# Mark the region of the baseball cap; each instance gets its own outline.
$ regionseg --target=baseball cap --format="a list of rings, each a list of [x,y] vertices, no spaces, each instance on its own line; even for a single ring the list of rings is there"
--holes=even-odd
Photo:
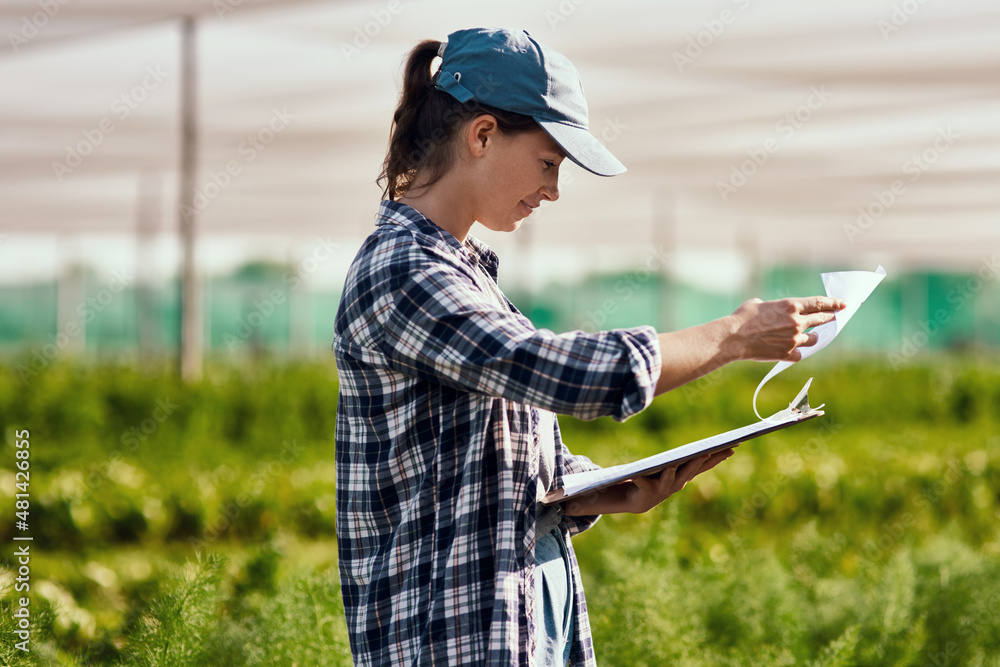
[[[448,93],[461,102],[475,101],[507,111],[532,117],[566,153],[571,160],[590,172],[603,176],[613,176],[625,172],[627,168],[589,131],[588,108],[579,74],[568,58],[535,40],[527,31],[502,28],[463,29],[450,34],[437,53],[443,59],[435,81],[435,88]]]

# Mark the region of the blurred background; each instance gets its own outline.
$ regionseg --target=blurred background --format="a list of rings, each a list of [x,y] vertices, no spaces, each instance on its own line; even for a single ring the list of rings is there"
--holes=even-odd
[[[514,235],[475,231],[501,254],[503,286],[538,325],[568,331],[645,323],[676,329],[726,314],[744,299],[820,293],[819,271],[886,267],[889,277],[843,344],[896,352],[938,314],[949,319],[919,349],[998,344],[999,175],[997,11],[988,2],[922,3],[845,2],[830,6],[787,2],[582,2],[479,4],[331,2],[59,0],[0,4],[6,47],[0,58],[0,169],[0,345],[71,354],[169,352],[179,346],[184,256],[191,257],[192,316],[205,350],[234,355],[262,347],[279,354],[327,354],[332,337],[332,320],[346,267],[371,227],[380,195],[375,183],[384,153],[405,54],[417,41],[473,24],[523,27],[577,64],[589,98],[592,129],[630,168],[623,176],[605,180],[566,164],[558,206],[547,203]],[[185,107],[189,110],[191,201],[180,211]],[[196,19],[186,48],[181,14]],[[188,253],[181,236],[184,218],[192,219]]]
[[[377,183],[408,49],[471,25],[521,27],[574,61],[588,94],[591,130],[628,166],[627,174],[605,180],[564,162],[558,203],[545,203],[512,235],[472,230],[500,254],[500,285],[534,324],[560,332],[650,324],[672,330],[727,315],[748,297],[778,298],[822,293],[821,271],[886,269],[888,275],[831,350],[776,379],[760,402],[779,407],[813,373],[819,401],[833,404],[828,422],[780,434],[702,479],[668,510],[639,517],[609,517],[576,541],[591,594],[616,603],[591,610],[599,658],[610,664],[997,664],[1000,605],[980,593],[1000,583],[998,535],[1000,372],[1000,8],[983,0],[893,0],[798,3],[787,0],[650,1],[556,0],[481,3],[408,0],[0,0],[0,420],[6,442],[0,500],[14,507],[15,429],[34,432],[32,502],[39,626],[34,654],[0,653],[8,663],[341,664],[348,662],[336,575],[332,459],[337,384],[330,343],[345,270],[372,226],[381,194]],[[627,425],[561,419],[577,450],[608,466],[751,421],[750,394],[766,367],[745,364],[691,384]],[[658,567],[661,582],[697,574],[703,588],[697,602],[663,583],[658,602],[637,602]],[[13,568],[0,575],[7,631]],[[12,545],[13,513],[4,508],[0,538]]]

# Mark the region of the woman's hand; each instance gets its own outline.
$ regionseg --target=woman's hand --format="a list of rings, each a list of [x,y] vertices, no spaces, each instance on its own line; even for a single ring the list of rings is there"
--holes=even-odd
[[[654,393],[660,395],[738,360],[781,361],[797,361],[802,358],[798,347],[813,345],[819,340],[817,334],[805,330],[828,322],[847,305],[841,300],[823,296],[813,296],[764,302],[756,298],[745,302],[732,314],[704,324],[673,332],[659,334],[658,339],[661,351],[661,366]]]
[[[656,478],[648,477],[638,477],[569,502],[565,508],[565,515],[588,515],[622,513],[643,513],[656,506],[672,495],[683,489],[687,483],[696,476],[711,469],[734,454],[734,449],[730,448],[710,455],[706,455],[677,466],[666,468]]]
[[[732,347],[733,356],[739,359],[765,361],[798,361],[802,358],[798,347],[815,345],[819,337],[814,332],[805,333],[806,329],[818,326],[834,319],[836,311],[842,310],[846,305],[842,300],[828,297],[815,296],[802,298],[790,298],[766,302],[756,298],[746,301],[730,316],[734,322],[734,330],[727,344]]]
[[[645,477],[638,477],[625,484],[622,512],[643,513],[659,504],[672,495],[682,490],[692,478],[711,469],[734,454],[733,448],[688,461],[681,465],[664,469],[657,478]]]

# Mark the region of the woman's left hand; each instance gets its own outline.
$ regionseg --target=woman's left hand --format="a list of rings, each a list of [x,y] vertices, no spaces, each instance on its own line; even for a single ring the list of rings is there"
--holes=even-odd
[[[571,500],[564,507],[566,515],[593,515],[619,513],[644,513],[683,488],[694,477],[713,468],[734,454],[734,449],[730,448],[711,455],[706,455],[677,466],[666,468],[656,477],[638,477]]]
[[[622,512],[643,513],[659,504],[672,495],[683,489],[688,482],[696,476],[711,469],[734,454],[734,449],[729,449],[691,460],[681,465],[664,469],[657,478],[639,477],[622,484]]]

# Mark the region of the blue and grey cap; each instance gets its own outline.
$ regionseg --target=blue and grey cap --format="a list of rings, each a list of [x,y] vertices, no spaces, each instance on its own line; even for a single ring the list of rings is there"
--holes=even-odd
[[[579,74],[568,58],[538,42],[524,30],[492,28],[461,30],[451,33],[438,52],[443,60],[434,87],[448,93],[463,103],[472,100],[507,111],[532,117],[566,153],[571,160],[590,172],[603,176],[613,176],[625,172],[626,168],[608,149],[589,132],[588,108]]]

